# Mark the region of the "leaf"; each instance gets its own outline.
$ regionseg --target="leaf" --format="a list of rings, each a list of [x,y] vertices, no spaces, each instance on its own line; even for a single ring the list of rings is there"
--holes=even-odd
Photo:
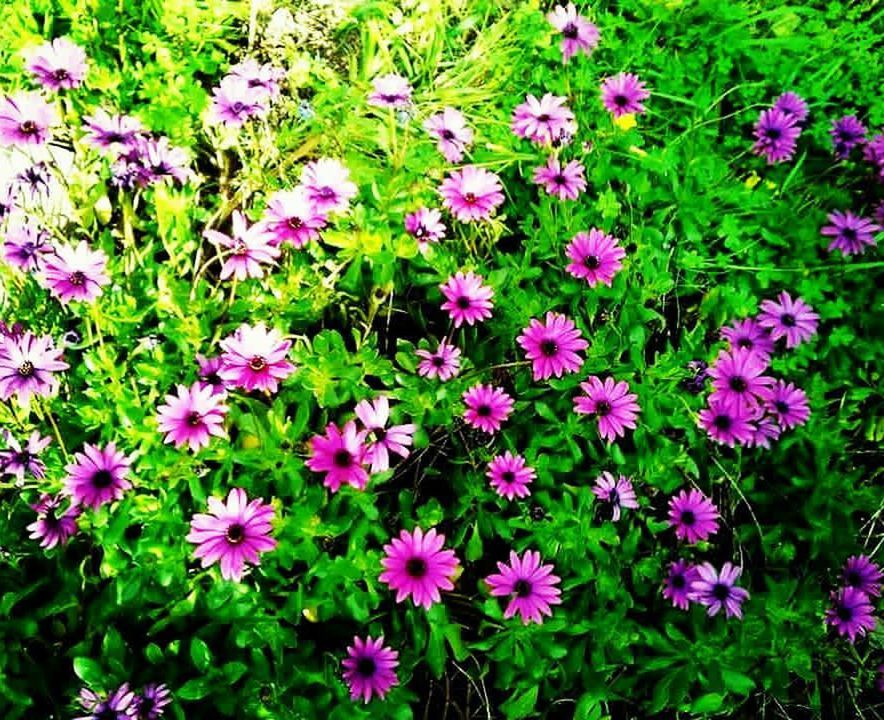
[[[174,693],[176,698],[182,700],[198,700],[203,698],[211,693],[211,686],[208,678],[197,678],[188,681]]]
[[[723,696],[715,693],[711,693],[700,697],[694,701],[691,707],[691,713],[705,713],[717,711],[721,706],[723,702]]]
[[[204,673],[209,667],[211,663],[212,657],[211,651],[206,643],[198,637],[194,637],[191,642],[190,649],[190,656],[196,668]]]
[[[741,673],[724,668],[721,669],[722,677],[726,688],[735,693],[742,695],[748,695],[755,687],[755,683],[753,679]]]
[[[519,720],[528,716],[534,709],[538,697],[539,687],[536,685],[520,695],[515,696],[503,704],[501,708],[508,720]]]
[[[73,666],[75,674],[88,686],[96,686],[100,687],[106,679],[106,675],[100,663],[90,658],[84,657],[76,657],[73,661]]]

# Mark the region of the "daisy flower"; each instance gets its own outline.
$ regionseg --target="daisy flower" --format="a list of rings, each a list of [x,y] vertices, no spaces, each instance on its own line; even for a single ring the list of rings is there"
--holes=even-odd
[[[709,437],[719,443],[732,447],[736,444],[749,444],[753,439],[756,428],[751,421],[757,419],[759,407],[748,406],[738,402],[727,402],[713,401],[699,413],[698,420],[699,426],[706,430]]]
[[[768,164],[775,164],[790,160],[795,152],[797,139],[802,131],[792,116],[788,115],[777,109],[769,109],[762,112],[754,129],[756,141],[752,148],[752,152],[757,155],[766,157]]]
[[[573,112],[567,106],[567,98],[546,93],[539,101],[534,95],[527,95],[525,102],[515,108],[512,120],[512,130],[517,137],[525,138],[538,145],[548,145],[572,136],[576,133],[577,127]]]
[[[541,565],[540,553],[527,549],[520,558],[514,551],[510,551],[509,564],[497,562],[498,573],[488,576],[485,581],[489,587],[491,595],[495,597],[509,597],[510,601],[504,613],[506,620],[518,613],[524,625],[543,622],[543,616],[552,616],[551,606],[561,604],[560,578],[552,573],[554,568],[552,564]]]
[[[696,566],[684,560],[680,560],[670,563],[668,574],[663,583],[663,596],[671,602],[673,606],[682,610],[687,610],[690,604],[690,589],[692,584],[698,577]]]
[[[611,376],[602,381],[596,376],[592,376],[580,385],[585,394],[574,398],[575,412],[579,414],[595,415],[598,419],[598,427],[601,437],[611,443],[618,437],[624,437],[626,429],[635,429],[637,414],[640,410],[637,400],[637,395],[630,393],[628,384],[624,381],[615,381]]]
[[[97,509],[102,505],[121,499],[125,491],[133,487],[127,479],[132,460],[117,449],[115,444],[112,442],[103,448],[94,445],[86,444],[81,452],[75,453],[73,461],[66,466],[65,493],[72,497],[74,504]]]
[[[845,585],[871,596],[879,596],[882,577],[881,569],[866,555],[850,556],[843,569],[842,575]]]
[[[5,437],[8,447],[0,452],[0,472],[15,477],[22,482],[27,475],[39,480],[45,477],[45,465],[39,456],[51,443],[51,437],[41,437],[38,431],[32,432],[26,443],[22,444],[13,436],[5,430],[0,432]]]
[[[342,662],[344,680],[349,688],[351,700],[362,700],[367,703],[375,696],[382,700],[389,690],[399,683],[395,670],[398,665],[398,652],[384,645],[384,636],[374,639],[369,636],[364,639],[354,637],[352,646],[347,647],[347,657]]]
[[[277,191],[269,198],[266,209],[260,223],[261,227],[270,237],[270,245],[277,245],[288,243],[299,250],[309,242],[319,237],[320,232],[328,223],[326,214],[318,210],[305,187],[300,186],[291,191]]]
[[[770,330],[772,338],[776,340],[782,337],[786,337],[786,348],[793,348],[817,334],[819,315],[799,297],[793,300],[787,291],[782,291],[778,297],[777,301],[769,300],[762,301],[758,321],[761,326]]]
[[[492,316],[494,290],[483,284],[483,277],[470,271],[465,274],[459,271],[439,287],[446,299],[441,308],[448,312],[457,329],[464,323],[471,326]]]
[[[224,422],[228,409],[223,403],[224,395],[215,393],[212,387],[200,382],[195,382],[189,388],[179,384],[177,388],[177,395],[168,394],[165,398],[165,403],[159,407],[157,413],[158,429],[165,434],[164,443],[174,443],[176,448],[187,445],[192,452],[197,452],[200,448],[209,446],[211,436],[226,437]]]
[[[843,160],[848,158],[852,149],[865,141],[866,128],[858,119],[855,115],[847,115],[834,121],[830,133],[836,157]]]
[[[764,392],[763,396],[765,401],[766,408],[782,429],[788,429],[806,424],[810,414],[807,397],[804,391],[792,384],[778,379],[773,386]]]
[[[457,170],[451,171],[440,186],[438,191],[443,200],[443,205],[462,223],[488,219],[504,200],[503,189],[499,177],[494,173],[479,167],[469,165]]]
[[[43,87],[50,90],[73,89],[82,85],[88,70],[87,57],[85,51],[67,38],[61,37],[24,52],[27,69]]]
[[[768,330],[764,328],[753,318],[734,321],[730,326],[722,328],[720,332],[722,338],[728,342],[731,352],[746,351],[756,355],[760,362],[767,364],[774,349],[775,344]]]
[[[83,128],[86,132],[84,139],[95,148],[104,151],[118,151],[122,148],[131,148],[135,146],[139,138],[144,132],[144,128],[141,122],[136,118],[125,115],[117,114],[112,115],[100,107],[92,115],[84,117],[84,123]]]
[[[280,252],[271,242],[271,238],[260,223],[248,226],[245,216],[240,211],[234,211],[232,218],[232,235],[229,236],[216,230],[204,229],[203,236],[221,250],[225,258],[219,277],[222,281],[233,277],[238,281],[243,281],[249,278],[261,278],[264,274],[263,265],[275,265]]]
[[[438,378],[442,383],[459,374],[461,350],[443,340],[435,352],[422,349],[416,350],[416,354],[421,358],[418,368],[418,375],[432,379]]]
[[[372,83],[373,89],[368,98],[368,104],[377,107],[395,108],[400,109],[410,106],[413,91],[407,79],[397,74],[387,74],[373,79]]]
[[[525,350],[526,356],[532,363],[534,381],[543,380],[552,376],[561,377],[565,373],[578,372],[584,360],[578,355],[590,345],[582,336],[572,320],[561,314],[548,312],[543,322],[533,318],[517,339],[518,344]]]
[[[719,573],[709,562],[700,564],[696,568],[696,575],[691,584],[690,595],[691,600],[707,607],[707,615],[714,616],[723,609],[727,617],[735,617],[742,619],[743,615],[741,606],[749,597],[749,593],[744,589],[735,585],[742,572],[742,568],[725,561]]]
[[[546,165],[535,168],[533,175],[533,182],[544,187],[546,193],[562,200],[576,200],[586,188],[586,181],[584,176],[585,168],[579,161],[575,160],[570,161],[563,167],[556,156],[550,156]]]
[[[831,594],[832,606],[826,612],[825,622],[835,628],[841,636],[847,636],[851,643],[855,643],[857,636],[864,636],[876,627],[876,620],[874,616],[874,608],[871,603],[868,595],[853,587],[845,587]]]
[[[46,256],[42,272],[45,285],[64,305],[73,300],[92,302],[103,293],[102,288],[110,283],[110,278],[106,272],[108,258],[102,250],[92,250],[84,240],[77,245],[57,245],[54,254]]]
[[[172,703],[172,696],[168,687],[164,684],[151,683],[143,687],[141,693],[136,695],[135,702],[136,711],[135,718],[138,720],[159,720],[165,713],[165,707]]]
[[[15,146],[42,145],[51,138],[51,127],[60,123],[56,109],[45,101],[38,92],[20,92],[0,100],[0,146]]]
[[[323,484],[333,492],[337,492],[343,483],[363,491],[370,477],[362,465],[365,459],[365,431],[358,431],[355,422],[349,421],[341,431],[334,423],[328,423],[324,436],[316,435],[310,440],[311,454],[306,464],[314,472],[326,473]]]
[[[321,158],[306,165],[301,174],[300,183],[306,190],[308,199],[312,202],[316,211],[325,214],[346,212],[352,199],[356,196],[358,191],[357,187],[349,178],[349,170],[338,161],[330,158]]]
[[[135,694],[131,690],[128,683],[125,683],[107,696],[101,696],[86,688],[80,690],[79,699],[82,708],[90,714],[74,720],[132,720],[135,716]]]
[[[78,530],[76,520],[81,513],[81,509],[72,502],[62,513],[60,509],[63,501],[61,496],[52,496],[44,493],[37,504],[30,505],[37,514],[37,519],[26,528],[30,533],[29,538],[40,541],[40,546],[47,549],[66,544]]]
[[[244,323],[231,335],[221,341],[222,355],[222,365],[219,375],[225,382],[247,391],[259,390],[273,394],[277,392],[279,383],[293,373],[296,368],[285,358],[291,346],[291,341],[283,339],[277,330],[272,328],[268,330],[262,321],[253,327]]]
[[[610,472],[603,472],[596,480],[592,490],[593,494],[602,501],[610,506],[613,522],[619,521],[621,514],[621,508],[635,509],[639,507],[636,494],[630,479],[622,475],[615,478]]]
[[[268,105],[269,99],[267,94],[263,89],[250,86],[247,80],[237,76],[228,75],[222,79],[219,85],[212,90],[213,95],[209,109],[209,120],[215,124],[222,124],[231,128],[241,128],[248,120],[265,116],[269,109]]]
[[[718,521],[720,516],[716,507],[703,493],[695,489],[688,491],[684,490],[670,499],[668,519],[670,526],[675,528],[677,538],[692,544],[707,540],[709,536],[717,532],[719,525]]]
[[[462,394],[466,409],[463,416],[465,421],[471,426],[490,434],[497,432],[512,412],[513,406],[513,399],[503,391],[490,385],[477,384]]]
[[[454,108],[446,107],[439,113],[430,117],[424,122],[423,127],[429,134],[437,139],[437,148],[449,162],[457,163],[462,160],[465,152],[473,143],[473,131],[468,126],[462,113]]]
[[[757,407],[759,400],[774,383],[774,378],[764,374],[767,368],[767,362],[763,361],[757,354],[750,351],[737,349],[733,351],[722,350],[707,372],[712,379],[713,392],[709,396],[709,405],[720,404],[725,406],[738,405],[747,410]]]
[[[3,257],[10,265],[26,272],[41,271],[45,264],[45,257],[54,252],[49,233],[30,222],[25,221],[13,225],[6,230],[3,245]]]
[[[523,498],[530,495],[529,484],[533,482],[536,477],[536,473],[534,469],[527,465],[525,459],[520,455],[513,455],[510,451],[506,451],[503,455],[499,455],[492,459],[488,466],[486,473],[492,487],[498,495],[511,501],[516,497]]]
[[[622,260],[626,254],[625,250],[619,246],[617,239],[593,227],[588,233],[581,232],[576,235],[568,246],[566,252],[570,262],[566,268],[566,272],[579,279],[584,279],[590,287],[595,287],[599,282],[610,287],[614,276],[622,267]]]
[[[406,232],[417,240],[419,247],[423,249],[430,243],[435,243],[444,238],[447,230],[441,219],[441,212],[436,209],[430,209],[422,207],[415,211],[406,215],[404,223]]]
[[[55,347],[51,336],[36,336],[28,332],[17,336],[13,335],[0,335],[0,398],[7,400],[13,396],[17,396],[19,403],[26,403],[31,396],[49,397],[58,389],[60,382],[55,373],[70,368],[61,358],[63,351]]]
[[[425,533],[418,527],[411,534],[402,529],[399,538],[393,538],[390,544],[384,546],[385,557],[381,561],[384,569],[378,579],[396,592],[396,603],[402,602],[409,596],[415,606],[421,606],[428,610],[433,604],[441,601],[440,590],[449,591],[454,588],[453,581],[458,572],[460,564],[452,550],[441,550],[445,540],[444,535],[437,533],[434,527]]]
[[[371,465],[371,473],[387,471],[390,466],[389,453],[394,453],[406,459],[413,441],[412,437],[417,428],[415,424],[405,424],[386,427],[390,417],[389,400],[384,396],[379,396],[372,401],[364,400],[356,404],[355,411],[366,432],[366,442],[363,462]]]
[[[547,21],[563,36],[560,45],[564,64],[576,54],[581,52],[588,57],[598,45],[600,38],[599,30],[594,24],[578,13],[573,2],[569,2],[567,6],[563,5],[556,6],[553,11],[547,14]]]
[[[647,89],[645,82],[640,80],[636,74],[622,72],[614,76],[606,78],[603,82],[601,88],[602,101],[605,108],[617,118],[628,114],[632,115],[645,113],[646,107],[640,102],[650,97],[650,93]]]
[[[875,235],[883,229],[878,224],[869,219],[855,215],[849,211],[844,212],[834,211],[828,215],[828,219],[831,224],[821,228],[821,234],[832,238],[831,242],[828,247],[829,252],[839,250],[845,257],[854,254],[862,254],[867,247],[872,247],[876,245]]]
[[[777,110],[794,120],[796,124],[801,125],[808,115],[808,107],[804,99],[795,93],[791,92],[785,92],[778,97],[773,105],[773,109]]]

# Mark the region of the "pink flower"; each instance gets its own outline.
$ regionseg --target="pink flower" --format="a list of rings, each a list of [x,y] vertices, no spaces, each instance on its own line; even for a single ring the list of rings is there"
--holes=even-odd
[[[468,165],[459,170],[452,170],[440,186],[439,192],[443,199],[443,205],[450,210],[456,219],[464,223],[472,221],[488,219],[504,199],[503,188],[497,175],[479,167]]]
[[[44,144],[51,137],[50,128],[60,122],[56,109],[45,101],[38,92],[20,92],[0,100],[0,146],[4,145],[23,146]]]
[[[774,383],[774,378],[764,374],[767,368],[767,362],[756,353],[749,350],[722,350],[708,371],[708,375],[713,378],[713,391],[709,397],[710,405],[718,403],[725,405],[740,404],[750,414],[765,394]]]
[[[432,352],[428,350],[419,349],[415,352],[422,359],[418,366],[418,374],[423,377],[436,378],[444,382],[455,376],[459,373],[461,352],[459,348],[443,340],[436,351]]]
[[[193,556],[200,558],[203,569],[219,562],[223,579],[240,582],[247,564],[260,565],[260,554],[274,549],[278,543],[271,537],[274,508],[258,498],[249,502],[245,490],[233,487],[228,494],[226,503],[212,496],[208,500],[209,514],[195,514],[192,520],[190,533],[186,537],[187,541],[198,545]]]
[[[364,490],[370,476],[362,466],[365,459],[365,449],[364,442],[366,433],[358,430],[355,422],[349,421],[341,432],[334,423],[327,424],[325,436],[316,435],[310,440],[311,455],[306,464],[312,471],[326,473],[323,484],[333,492],[337,492],[342,484],[347,484],[359,490]]]
[[[491,434],[499,430],[511,413],[513,408],[513,399],[503,391],[488,385],[477,384],[464,392],[463,399],[467,407],[464,413],[464,420],[471,426]]]
[[[738,402],[726,402],[710,400],[708,407],[701,410],[698,417],[699,425],[706,430],[710,438],[719,443],[732,447],[736,444],[748,444],[753,443],[765,446],[764,436],[756,437],[757,428],[752,422],[758,418],[761,408]]]
[[[25,52],[26,67],[43,87],[52,90],[77,88],[81,85],[88,71],[87,57],[85,51],[65,37],[60,37],[35,48],[31,48]]]
[[[552,573],[554,568],[552,564],[541,565],[540,555],[537,551],[526,550],[521,558],[513,551],[510,552],[510,564],[497,563],[499,573],[490,575],[485,581],[488,585],[492,596],[507,596],[511,598],[503,616],[508,619],[518,613],[524,625],[534,622],[539,624],[543,622],[543,615],[552,616],[551,605],[561,604],[561,592],[557,586],[560,582],[560,578]]]
[[[390,466],[389,452],[394,453],[406,459],[413,441],[412,437],[417,428],[413,423],[386,427],[390,417],[388,398],[381,396],[372,401],[364,400],[356,404],[355,411],[366,432],[367,440],[363,462],[370,463],[372,473],[387,471]]]
[[[800,297],[793,299],[788,292],[782,291],[778,297],[777,301],[765,300],[761,302],[761,310],[757,318],[759,325],[770,330],[773,341],[785,336],[787,348],[792,348],[797,346],[815,335],[818,327],[819,315]]]
[[[164,404],[159,407],[157,418],[159,431],[165,434],[165,443],[173,443],[177,449],[187,444],[192,452],[197,452],[200,448],[208,446],[211,436],[226,437],[224,422],[228,409],[223,403],[224,395],[215,394],[212,387],[197,381],[189,388],[183,385],[177,385],[177,395],[167,395]]]
[[[384,646],[384,636],[374,640],[370,636],[363,640],[354,636],[353,645],[347,648],[348,657],[342,661],[344,679],[348,686],[352,700],[362,699],[365,704],[375,695],[382,700],[389,690],[399,682],[394,669],[398,666],[398,652]]]
[[[373,90],[368,97],[368,104],[374,106],[400,109],[408,107],[411,103],[412,89],[407,79],[397,74],[388,74],[372,79]]]
[[[62,502],[62,496],[52,496],[44,493],[41,497],[39,502],[31,506],[37,514],[37,519],[26,528],[30,533],[29,538],[40,541],[40,546],[47,549],[66,544],[78,530],[76,520],[81,513],[81,509],[72,502],[64,512],[59,512]]]
[[[328,158],[321,158],[305,166],[302,173],[300,182],[307,192],[307,197],[314,205],[316,211],[324,214],[346,212],[349,207],[350,200],[357,195],[358,190],[355,184],[349,180],[349,170],[336,160]]]
[[[626,254],[624,249],[618,245],[617,239],[593,227],[588,233],[579,233],[573,238],[566,251],[571,262],[566,268],[567,272],[575,277],[585,279],[591,288],[601,283],[610,287],[614,276],[622,267],[622,260]]]
[[[617,118],[627,114],[641,114],[645,112],[645,106],[640,102],[650,97],[650,93],[647,89],[645,83],[632,73],[620,73],[604,80],[601,87],[602,100],[605,108]]]
[[[512,121],[512,129],[516,136],[528,139],[539,146],[568,141],[576,132],[577,126],[574,115],[567,106],[567,98],[546,93],[539,101],[534,95],[529,94],[524,102],[515,108]]]
[[[489,463],[486,475],[489,479],[492,487],[498,495],[511,501],[516,497],[522,498],[531,495],[528,486],[537,477],[534,469],[527,465],[525,459],[520,455],[513,455],[509,450],[502,455],[498,455]]]
[[[28,332],[19,336],[9,335],[0,335],[0,398],[8,400],[15,395],[20,403],[26,403],[31,396],[49,397],[58,389],[60,382],[54,373],[68,369],[69,365],[61,359],[63,351],[55,347],[53,339],[49,336],[36,336]]]
[[[285,379],[294,371],[295,367],[285,359],[292,342],[284,339],[275,329],[267,329],[261,321],[254,327],[244,323],[231,335],[221,341],[222,355],[222,365],[219,375],[221,379],[236,387],[249,391],[259,390],[271,393],[277,392],[279,382]]]
[[[102,250],[92,250],[84,240],[75,247],[68,245],[60,245],[55,248],[55,254],[45,257],[43,272],[44,282],[51,294],[56,296],[64,305],[73,300],[92,302],[103,293],[102,288],[110,283],[110,278],[106,273],[108,258]]]
[[[441,212],[436,209],[428,209],[423,207],[405,216],[405,228],[407,233],[416,239],[421,249],[425,248],[428,243],[435,243],[445,237],[446,227],[441,220]]]
[[[384,546],[385,556],[382,560],[383,571],[379,577],[380,581],[388,585],[391,590],[397,591],[396,602],[401,602],[410,596],[414,605],[429,609],[433,604],[441,601],[440,590],[451,591],[454,587],[452,580],[457,573],[460,564],[452,550],[441,550],[445,540],[444,535],[438,534],[434,528],[425,533],[418,527],[411,534],[404,530],[400,534],[399,538],[393,538],[390,544]]]
[[[586,188],[586,181],[584,177],[584,167],[578,160],[572,160],[562,167],[557,157],[550,155],[546,165],[535,168],[533,176],[534,183],[543,186],[547,194],[557,197],[561,200],[576,200]]]
[[[249,120],[253,118],[265,116],[269,109],[269,96],[263,89],[251,87],[246,79],[233,75],[228,75],[222,79],[219,86],[214,88],[209,117],[212,123],[225,125],[232,128],[239,128]]]
[[[491,299],[494,295],[494,291],[489,287],[483,284],[483,277],[470,271],[465,274],[459,270],[455,275],[450,277],[440,288],[447,301],[440,307],[448,312],[456,328],[460,327],[464,322],[471,326],[491,317],[493,304]]]
[[[636,494],[630,479],[622,475],[615,478],[610,472],[604,472],[597,478],[592,490],[593,494],[602,501],[610,505],[611,517],[614,522],[619,521],[622,508],[635,509],[639,507]]]
[[[269,198],[261,224],[264,229],[271,237],[271,244],[276,245],[287,242],[299,249],[318,237],[320,232],[327,224],[327,215],[319,211],[309,196],[308,191],[305,187],[299,186],[291,191],[278,191]]]
[[[11,265],[25,272],[39,271],[43,268],[45,257],[53,251],[50,239],[49,233],[31,222],[26,221],[10,225],[6,230],[4,242],[4,259]]]
[[[126,479],[129,473],[132,460],[116,448],[112,441],[104,448],[88,444],[84,446],[82,453],[75,453],[73,461],[66,466],[65,493],[73,498],[73,503],[97,509],[102,505],[121,499],[124,492],[132,487],[131,483]]]
[[[675,528],[677,538],[692,544],[706,540],[718,531],[720,515],[714,503],[699,490],[691,489],[690,491],[682,490],[679,494],[672,497],[669,502],[668,522],[670,526]]]
[[[553,11],[548,14],[547,18],[551,25],[562,34],[561,48],[563,59],[563,63],[567,63],[570,58],[579,52],[589,56],[598,45],[600,37],[598,28],[584,17],[578,14],[573,2],[569,2],[567,6],[556,6]]]
[[[473,131],[467,126],[465,117],[457,110],[446,106],[441,113],[432,116],[425,121],[423,127],[431,135],[438,139],[437,148],[449,162],[456,163],[462,160],[465,152],[473,142]]]
[[[615,382],[610,376],[603,382],[596,376],[592,376],[580,386],[586,395],[577,397],[574,401],[576,414],[595,414],[598,419],[598,426],[601,437],[609,442],[613,442],[616,437],[623,437],[627,428],[634,429],[636,425],[636,418],[640,408],[636,402],[637,396],[629,392],[629,385],[624,381]]]
[[[203,232],[204,237],[217,246],[228,250],[219,278],[224,281],[232,276],[240,282],[250,278],[261,278],[265,274],[262,265],[275,265],[280,251],[270,243],[271,238],[260,224],[255,224],[248,228],[245,216],[240,211],[234,211],[232,218],[233,226],[232,236],[208,229]]]
[[[561,377],[565,373],[578,372],[584,360],[577,354],[586,349],[589,344],[582,337],[574,322],[565,316],[554,312],[548,312],[544,322],[533,318],[517,339],[518,344],[522,346],[533,365],[533,376],[535,380],[543,380],[552,376]]]

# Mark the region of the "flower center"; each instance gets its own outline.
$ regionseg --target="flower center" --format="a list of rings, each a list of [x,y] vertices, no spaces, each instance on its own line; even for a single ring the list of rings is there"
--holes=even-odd
[[[76,287],[80,287],[85,284],[86,280],[84,273],[80,271],[76,271],[71,273],[68,279],[70,284]]]
[[[155,706],[155,702],[153,698],[149,697],[142,696],[139,703],[138,708],[140,715],[144,717],[148,716]]]
[[[848,586],[854,587],[858,587],[862,585],[862,579],[857,571],[851,571],[847,573],[845,579]]]
[[[671,587],[675,589],[683,589],[686,585],[686,581],[684,575],[678,574],[671,577],[670,582]]]
[[[742,337],[737,342],[737,347],[743,349],[751,349],[755,346],[752,340],[746,337]]]
[[[537,118],[537,121],[545,123],[550,121],[550,119],[551,119],[549,114],[543,113],[544,114],[540,114]]]
[[[721,583],[717,583],[713,586],[712,593],[714,598],[720,601],[725,601],[729,597],[730,593],[730,588],[725,584]]]
[[[226,538],[230,544],[240,544],[245,538],[245,531],[243,526],[237,522],[228,527],[226,534]]]
[[[558,352],[558,345],[554,340],[548,339],[540,342],[540,349],[543,355],[547,357],[551,357],[555,356]]]
[[[520,598],[525,598],[531,595],[532,589],[531,583],[524,579],[520,579],[513,585],[513,591],[516,596]]]
[[[301,218],[297,217],[289,217],[286,222],[289,228],[293,230],[298,230],[302,228],[303,224]]]
[[[853,228],[843,228],[842,233],[843,237],[847,240],[857,240],[857,231]]]
[[[380,443],[384,441],[387,435],[386,430],[382,427],[377,427],[372,429],[371,434],[375,442]]]
[[[843,622],[850,622],[853,618],[853,611],[849,608],[842,605],[837,607],[836,613],[838,618]]]
[[[775,403],[775,407],[778,413],[783,414],[787,414],[789,411],[789,407],[787,403],[781,400],[776,402]]]
[[[417,579],[424,577],[427,572],[427,565],[424,559],[417,557],[408,558],[405,569],[407,574],[411,577]]]
[[[507,470],[503,472],[501,478],[505,483],[509,484],[515,481],[515,472]]]
[[[438,355],[434,355],[431,360],[432,365],[438,368],[441,368],[445,362],[443,358]]]
[[[109,487],[113,484],[114,480],[113,476],[109,470],[101,469],[94,473],[92,477],[92,485],[98,489],[105,489]]]
[[[478,416],[483,417],[489,417],[491,414],[491,407],[486,404],[482,404],[477,407],[476,412]]]
[[[713,425],[718,429],[724,431],[728,430],[731,425],[731,420],[729,416],[725,415],[716,415],[713,421]]]
[[[475,203],[477,198],[475,194],[471,192],[466,192],[463,197],[465,202],[469,204]]]
[[[593,255],[587,255],[584,259],[584,264],[587,268],[592,269],[598,269],[600,266],[600,260],[597,256]]]
[[[462,310],[470,309],[471,302],[469,298],[465,296],[457,297],[456,303],[455,303],[458,308]]]
[[[572,23],[568,23],[562,31],[563,36],[568,39],[576,39],[578,36],[578,29],[576,25]]]
[[[694,512],[690,510],[685,510],[681,512],[680,520],[683,525],[690,526],[695,525],[696,519]]]
[[[564,185],[568,182],[563,174],[557,174],[553,179],[554,184],[559,185]]]
[[[766,136],[771,140],[776,140],[781,137],[781,133],[780,129],[776,128],[769,128],[766,132]]]
[[[782,325],[786,327],[793,327],[796,325],[796,321],[795,316],[789,313],[784,313],[780,319]]]
[[[20,377],[25,378],[32,377],[35,373],[35,367],[33,363],[29,360],[25,360],[19,367],[17,371]]]
[[[31,135],[36,134],[38,129],[36,123],[31,120],[27,120],[20,124],[20,132],[25,135]]]
[[[729,381],[729,386],[734,392],[741,393],[746,392],[748,385],[746,381],[743,377],[737,376],[733,376]]]
[[[340,468],[346,468],[350,467],[352,459],[351,453],[345,449],[341,449],[334,454],[333,461],[335,465]]]
[[[267,363],[264,357],[260,356],[255,356],[249,361],[248,366],[252,371],[257,372],[263,371],[267,367]]]
[[[59,81],[63,81],[69,78],[69,74],[67,70],[62,68],[59,68],[54,71],[52,75],[55,80]]]
[[[199,426],[202,422],[202,416],[199,412],[193,411],[187,416],[186,420],[186,424],[191,427],[195,427]]]
[[[447,140],[451,140],[455,138],[455,134],[452,130],[445,128],[440,131],[440,138]]]
[[[336,193],[334,189],[326,186],[318,190],[318,194],[321,198],[326,199],[331,199],[336,197]]]
[[[103,704],[103,707],[95,712],[93,716],[94,720],[117,720],[118,716],[117,712],[111,708],[106,706],[106,704]]]
[[[606,400],[601,400],[596,403],[596,409],[595,407],[596,414],[603,417],[609,415],[612,409],[610,403]]]
[[[619,505],[620,500],[618,491],[615,487],[609,491],[608,499],[611,503],[615,505]]]
[[[356,667],[356,672],[360,675],[367,678],[372,677],[376,671],[376,662],[371,658],[367,657],[363,657],[358,660]]]
[[[614,98],[614,104],[620,107],[625,107],[628,103],[628,99],[625,95],[621,94],[617,94]]]
[[[240,102],[234,102],[231,107],[232,111],[236,114],[237,114],[241,113],[244,109],[244,105]]]

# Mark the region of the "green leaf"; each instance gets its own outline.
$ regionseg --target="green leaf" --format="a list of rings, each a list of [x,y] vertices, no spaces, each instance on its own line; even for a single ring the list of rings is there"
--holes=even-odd
[[[721,669],[722,677],[726,688],[735,693],[742,695],[748,695],[755,687],[755,682],[750,677],[738,672],[724,668]]]
[[[175,697],[181,700],[198,700],[203,698],[210,694],[211,688],[210,681],[206,678],[196,678],[187,682],[174,693]]]
[[[202,672],[205,672],[211,664],[212,656],[211,652],[207,644],[198,637],[194,637],[191,642],[190,649],[190,656],[196,668]]]
[[[90,658],[84,657],[76,657],[73,661],[73,666],[75,674],[88,686],[94,686],[101,687],[106,679],[106,675],[100,663]]]
[[[508,720],[519,720],[528,716],[534,709],[538,697],[539,689],[537,684],[525,692],[508,700],[501,708]]]
[[[714,693],[710,693],[703,696],[694,701],[691,707],[691,712],[696,713],[705,713],[717,711],[722,705],[724,699],[722,695]]]

